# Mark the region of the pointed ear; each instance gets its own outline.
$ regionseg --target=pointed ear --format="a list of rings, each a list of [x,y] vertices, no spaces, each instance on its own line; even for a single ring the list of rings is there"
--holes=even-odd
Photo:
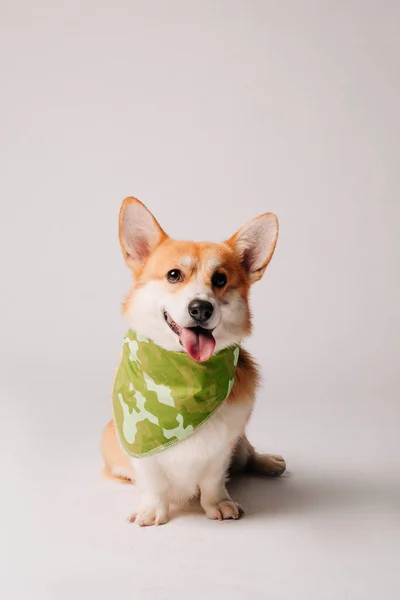
[[[226,243],[233,248],[248,275],[250,283],[254,283],[262,277],[267,266],[272,257],[276,245],[278,234],[278,218],[272,213],[265,213],[245,225],[233,236]]]
[[[119,238],[124,258],[127,265],[135,272],[144,262],[152,252],[167,236],[149,210],[137,199],[132,197],[128,197],[123,201],[119,215]]]

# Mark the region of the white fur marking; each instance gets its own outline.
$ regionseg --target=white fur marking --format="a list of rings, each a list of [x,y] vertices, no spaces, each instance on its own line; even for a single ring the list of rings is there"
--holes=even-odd
[[[183,268],[190,269],[188,270],[193,269],[196,263],[196,259],[194,257],[188,256],[182,256],[179,261],[179,265]]]
[[[206,272],[213,274],[216,271],[221,267],[221,262],[219,258],[218,257],[214,257],[209,259],[206,261]]]

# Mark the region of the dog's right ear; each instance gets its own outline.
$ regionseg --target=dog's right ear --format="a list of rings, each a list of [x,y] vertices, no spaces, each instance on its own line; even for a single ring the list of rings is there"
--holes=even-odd
[[[144,262],[152,252],[167,236],[149,210],[137,199],[132,197],[128,197],[123,201],[119,215],[119,238],[124,258],[127,265],[135,272],[140,269]]]

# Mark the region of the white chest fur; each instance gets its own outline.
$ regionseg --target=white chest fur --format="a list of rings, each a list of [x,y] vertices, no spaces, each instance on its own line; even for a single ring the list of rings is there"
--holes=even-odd
[[[215,414],[198,430],[185,440],[163,452],[154,456],[140,459],[132,459],[134,470],[147,478],[152,472],[156,478],[162,476],[168,485],[168,493],[170,500],[186,500],[194,495],[203,478],[208,476],[210,471],[215,470],[220,471],[226,469],[236,441],[243,433],[251,408],[251,403],[243,402],[231,404],[227,402],[217,410]]]

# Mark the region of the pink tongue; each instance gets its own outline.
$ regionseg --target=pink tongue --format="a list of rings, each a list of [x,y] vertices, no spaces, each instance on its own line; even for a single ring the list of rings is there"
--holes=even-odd
[[[208,331],[198,327],[193,329],[187,328],[182,328],[180,336],[181,343],[189,354],[194,360],[202,362],[210,359],[213,353],[215,346],[215,340],[210,331]]]

